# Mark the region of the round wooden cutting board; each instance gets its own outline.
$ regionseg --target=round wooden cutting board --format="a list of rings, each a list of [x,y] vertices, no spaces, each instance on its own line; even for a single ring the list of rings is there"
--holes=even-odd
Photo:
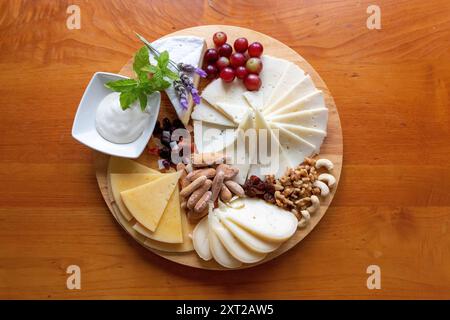
[[[186,35],[200,36],[206,39],[208,47],[213,47],[212,36],[217,30],[226,32],[230,41],[239,37],[246,37],[250,42],[259,41],[264,45],[264,54],[288,60],[295,63],[309,74],[310,74],[317,88],[323,91],[329,112],[328,133],[322,146],[319,157],[327,158],[334,162],[334,168],[332,174],[336,177],[337,183],[327,198],[321,200],[321,209],[311,215],[310,223],[304,228],[297,231],[295,235],[286,242],[277,250],[269,255],[259,263],[243,265],[241,269],[264,263],[277,257],[295,246],[312,231],[326,212],[335,194],[342,170],[343,150],[343,143],[341,126],[338,112],[333,99],[326,85],[312,66],[295,51],[279,41],[264,34],[248,29],[233,26],[215,25],[208,25],[184,29],[165,36]],[[121,214],[114,202],[110,192],[107,169],[110,156],[95,152],[94,157],[96,168],[96,177],[103,196],[112,214],[123,228],[139,243],[160,256],[177,263],[198,268],[217,270],[230,270],[220,266],[213,261],[206,262],[199,258],[194,251],[187,253],[167,253],[152,249],[145,245],[143,236],[137,233],[126,220],[122,218]],[[176,119],[176,114],[168,98],[163,94],[159,119],[166,117]],[[145,151],[137,161],[156,169],[156,159]],[[132,66],[132,59],[119,71],[122,75],[133,77]],[[203,79],[199,87],[203,87],[209,82]],[[147,39],[152,42],[157,39]]]

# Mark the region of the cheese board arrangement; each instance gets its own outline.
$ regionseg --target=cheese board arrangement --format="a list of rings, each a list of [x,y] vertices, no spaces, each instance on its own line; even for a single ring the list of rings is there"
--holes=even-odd
[[[111,74],[96,74],[83,97],[76,115],[72,132],[75,139],[93,148],[97,180],[103,196],[114,218],[139,244],[162,257],[180,264],[204,269],[225,270],[248,268],[271,260],[295,246],[313,229],[324,215],[336,191],[342,168],[342,135],[338,112],[327,87],[314,69],[296,52],[277,40],[252,30],[233,26],[211,25],[181,30],[151,42],[137,34],[144,45],[115,77]]]

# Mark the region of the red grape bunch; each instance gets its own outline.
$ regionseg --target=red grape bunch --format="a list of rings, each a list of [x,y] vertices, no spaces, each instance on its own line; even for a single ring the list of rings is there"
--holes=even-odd
[[[213,41],[216,47],[207,49],[204,55],[204,63],[207,65],[203,68],[207,73],[209,78],[215,78],[218,76],[225,82],[229,83],[235,80],[235,78],[242,80],[247,90],[252,91],[257,91],[261,86],[261,80],[259,75],[263,67],[261,56],[263,52],[263,48],[262,44],[258,42],[254,42],[249,45],[248,40],[242,37],[235,40],[233,47],[227,43],[227,35],[223,32],[216,32],[213,36]]]

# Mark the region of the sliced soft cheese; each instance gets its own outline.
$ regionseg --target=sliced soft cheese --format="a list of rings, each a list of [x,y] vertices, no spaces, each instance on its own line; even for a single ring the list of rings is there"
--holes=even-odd
[[[316,147],[315,151],[318,153],[325,137],[327,136],[327,132],[325,131],[306,127],[298,125],[281,123],[275,122],[269,122],[270,127],[279,129],[283,128],[305,140]]]
[[[160,173],[155,174],[153,173],[133,173],[129,174],[125,173],[119,174],[112,173],[109,177],[110,181],[111,189],[114,200],[119,209],[123,215],[129,222],[133,217],[123,202],[120,193],[123,191],[128,190],[147,183],[154,181],[158,179],[162,176]]]
[[[210,232],[209,233],[209,244],[212,255],[217,263],[224,267],[229,268],[236,268],[241,267],[242,263],[231,255],[219,239],[215,232]],[[214,214],[211,212],[208,216],[209,231],[213,230],[212,229],[212,223],[213,219],[210,217]]]
[[[222,224],[238,239],[246,246],[250,249],[257,252],[264,253],[269,253],[275,251],[280,246],[281,242],[268,241],[260,238],[249,232],[236,224],[232,220],[224,219],[219,210],[218,214]]]
[[[297,159],[289,159],[283,147],[280,143],[279,137],[272,131],[261,113],[256,109],[254,110],[255,118],[255,127],[259,129],[258,154],[258,164],[253,164],[250,169],[248,176],[254,175],[262,178],[266,175],[273,174],[277,178],[281,177],[285,172],[287,168],[293,167],[293,164],[297,162]],[[265,142],[265,146],[261,145]],[[264,141],[264,135],[266,139]]]
[[[317,147],[307,141],[287,130],[281,127],[278,127],[278,132],[280,141],[283,141],[284,150],[289,159],[296,165],[302,163],[305,157],[308,157],[315,153],[315,152],[320,146]],[[296,160],[294,163],[294,159]]]
[[[243,198],[245,205],[243,208],[238,209],[229,207],[225,210],[222,210],[221,216],[225,219],[230,220],[246,230],[259,237],[268,241],[284,241],[290,238],[295,232],[297,228],[298,221],[295,215],[274,205],[272,205],[260,199],[250,198]]]
[[[290,89],[306,77],[304,70],[303,70],[295,64],[290,62],[288,66],[278,82],[271,96],[266,103],[267,107],[268,106],[274,103]]]
[[[207,102],[203,98],[200,103],[201,104],[196,105],[191,115],[191,119],[225,126],[229,126],[231,127],[236,125],[236,123],[230,119]]]
[[[246,104],[241,104],[233,103],[233,101],[229,101],[231,102],[217,102],[216,106],[223,114],[227,115],[228,118],[233,120],[236,124],[240,124],[242,120],[243,120],[248,109],[248,105],[245,103]]]
[[[232,127],[228,127],[200,121],[194,121],[194,139],[196,148],[199,153],[212,153],[221,151],[225,149],[229,146],[233,144],[236,138],[236,130]]]
[[[291,103],[308,95],[316,91],[317,90],[310,76],[311,75],[307,75],[294,86],[289,89],[288,87],[284,94],[276,99],[273,103],[265,107],[264,112],[265,115],[270,114],[271,112]]]
[[[310,110],[320,108],[326,108],[325,99],[324,101],[323,91],[318,90],[304,97],[294,101],[288,104],[273,111],[267,115],[272,116],[277,115],[286,114],[299,111]]]
[[[206,48],[206,43],[203,38],[194,36],[173,36],[160,39],[153,42],[152,44],[159,52],[168,51],[171,60],[177,63],[181,62],[192,65],[196,67],[201,67],[203,58],[203,55]],[[180,120],[186,125],[188,124],[193,104],[191,97],[189,99],[189,104],[187,110],[182,107],[173,86],[170,86],[166,91],[169,98],[175,109]],[[195,74],[194,75],[190,75],[193,80],[195,87],[198,87],[199,79],[199,75]],[[150,60],[152,64],[156,63],[153,56],[150,54]]]
[[[151,231],[155,231],[166,208],[170,198],[174,190],[177,185],[180,173],[174,173],[164,174],[160,179],[132,189],[121,192],[122,199],[125,205],[134,218],[145,227]]]
[[[111,156],[109,160],[108,167],[108,174],[115,173],[151,173],[160,174],[160,172],[140,164],[138,162],[125,158]]]
[[[189,252],[194,250],[193,246],[192,239],[191,240],[193,230],[196,225],[189,223],[185,213],[181,211],[181,218],[183,237],[183,242],[179,244],[175,244],[165,243],[146,238],[144,242],[146,246],[147,246],[153,249],[165,252],[175,252],[179,253],[184,252]]]
[[[150,231],[140,223],[138,221],[133,227],[134,229],[148,238],[158,241],[169,243],[182,243],[183,241],[182,227],[181,220],[180,207],[179,190],[177,185],[174,191],[171,196],[160,220],[158,226],[154,232]]]
[[[251,250],[245,246],[238,240],[234,236],[232,233],[221,224],[215,213],[208,218],[211,219],[210,224],[211,229],[210,232],[215,232],[215,233],[223,245],[232,256],[238,260],[244,263],[255,263],[260,261],[264,259],[266,255],[265,253],[261,253]]]
[[[212,256],[209,244],[209,229],[208,216],[205,216],[197,225],[194,229],[193,234],[193,245],[195,250],[199,256],[201,258],[206,261],[212,260]]]
[[[324,108],[317,108],[319,109],[314,109],[284,114],[280,115],[270,116],[267,117],[270,121],[275,122],[290,124],[295,124],[310,128],[319,130],[326,131],[327,127],[328,117],[328,109]]]
[[[230,119],[238,123],[242,120],[242,116],[248,108],[248,105],[243,95],[247,91],[242,82],[243,81],[234,81],[230,83],[226,83],[220,79],[216,79],[209,84],[202,92],[202,98],[206,100],[210,104],[215,107],[218,111],[228,115]],[[237,109],[241,114],[235,112]]]
[[[283,75],[291,64],[288,60],[281,59],[266,55],[263,55],[261,59],[263,64],[263,68],[259,76],[261,80],[261,86],[259,90],[250,92],[245,94],[245,97],[250,104],[254,107],[261,111],[266,107],[268,102],[271,100],[277,86],[281,79]]]

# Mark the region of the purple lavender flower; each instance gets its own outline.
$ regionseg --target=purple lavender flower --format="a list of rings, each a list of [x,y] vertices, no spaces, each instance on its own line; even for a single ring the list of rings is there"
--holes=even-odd
[[[187,110],[188,108],[188,100],[184,97],[180,97],[180,99],[179,100],[181,105],[184,110]]]
[[[196,88],[192,88],[190,91],[194,102],[196,105],[200,103],[201,99],[197,89]]]
[[[200,77],[205,78],[207,77],[207,74],[203,69],[199,68],[195,68],[195,73],[197,73]]]
[[[207,75],[207,73],[203,70],[200,68],[195,67],[189,64],[180,63],[177,65],[178,69],[182,72],[191,73],[196,72],[200,77],[205,78]]]

